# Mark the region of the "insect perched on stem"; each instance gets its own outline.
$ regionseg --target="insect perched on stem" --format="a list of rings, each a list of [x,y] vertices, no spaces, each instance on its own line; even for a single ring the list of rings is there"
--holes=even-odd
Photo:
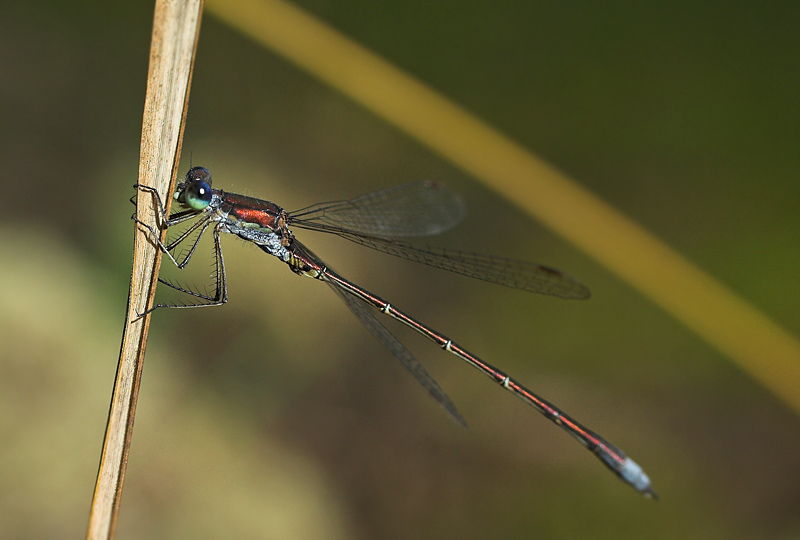
[[[203,236],[210,228],[213,239],[215,259],[215,288],[213,294],[204,294],[161,280],[165,284],[192,297],[194,303],[182,305],[157,305],[153,307],[195,307],[221,305],[227,302],[227,287],[220,233],[229,233],[248,241],[287,264],[294,273],[324,281],[342,299],[358,319],[390,350],[438,403],[462,425],[467,425],[448,397],[409,350],[378,320],[372,308],[405,324],[480,371],[534,408],[578,440],[624,481],[646,496],[657,498],[649,479],[640,466],[613,445],[522,385],[510,376],[487,363],[452,340],[381,298],[341,276],[295,238],[290,227],[331,233],[364,246],[399,257],[512,288],[570,299],[584,299],[590,296],[588,289],[575,279],[555,269],[523,261],[438,248],[414,246],[402,239],[435,235],[452,228],[464,218],[465,208],[462,199],[439,183],[425,182],[396,187],[363,195],[351,200],[317,204],[290,213],[271,202],[211,188],[211,173],[203,167],[192,167],[177,186],[173,197],[181,209],[167,218],[163,203],[153,188],[136,184],[137,188],[154,196],[159,204],[162,229],[186,222],[189,227],[166,245],[161,242],[157,230],[140,221],[167,256],[181,269],[187,265]],[[189,246],[176,258],[173,251],[185,242]]]

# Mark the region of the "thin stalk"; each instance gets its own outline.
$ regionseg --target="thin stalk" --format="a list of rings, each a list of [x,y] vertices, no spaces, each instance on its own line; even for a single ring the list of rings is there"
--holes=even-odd
[[[177,171],[189,94],[189,90],[202,10],[202,0],[156,0],[141,142],[138,183],[156,188],[164,201],[169,202]],[[92,540],[110,539],[114,536],[128,457],[149,326],[150,316],[138,317],[152,306],[162,254],[143,228],[136,226],[135,231],[132,273],[120,354],[86,538]],[[137,195],[137,218],[147,223],[155,224],[156,216],[153,197],[139,191]]]

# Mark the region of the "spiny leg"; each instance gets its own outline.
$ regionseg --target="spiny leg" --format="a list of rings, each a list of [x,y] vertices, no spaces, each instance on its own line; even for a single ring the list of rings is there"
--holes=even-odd
[[[167,246],[161,241],[159,233],[150,225],[142,221],[135,214],[131,216],[134,221],[149,231],[153,240],[178,268],[182,269],[186,266],[198,243],[208,225],[211,216],[210,214],[204,219],[199,220]],[[156,200],[158,204],[158,212],[156,213],[161,222],[156,224],[160,229],[165,230],[170,227],[191,219],[199,215],[200,212],[193,210],[187,210],[174,214],[170,217],[167,217],[165,208],[159,194],[154,188],[140,184],[133,184],[137,189],[151,194]],[[198,228],[202,226],[203,229],[198,236],[188,254],[180,262],[172,255],[171,250],[182,242]]]
[[[179,212],[167,217],[166,208],[157,190],[153,187],[137,183],[133,185],[133,187],[150,194],[154,197],[158,204],[158,210],[157,215],[161,220],[162,224],[159,226],[162,228],[166,228],[191,218],[199,213],[198,210],[190,209]],[[131,199],[134,204],[136,203]]]
[[[228,299],[227,284],[227,280],[223,255],[221,247],[219,233],[220,225],[217,225],[213,230],[215,262],[214,265],[215,287],[215,291],[213,295],[207,295],[159,278],[159,282],[175,290],[199,299],[203,301],[195,304],[157,304],[147,311],[143,315],[161,307],[172,308],[190,308],[218,306],[226,303]],[[195,250],[197,244],[197,240],[192,246],[190,256]]]
[[[157,245],[179,269],[184,269],[195,252],[200,241],[211,224],[211,218],[214,214],[208,213],[167,245],[162,242],[159,233],[150,225],[142,221],[134,214],[132,219],[147,230]],[[219,224],[214,228],[215,278],[215,291],[213,296],[201,293],[160,278],[159,282],[177,291],[199,299],[204,302],[193,304],[158,304],[138,315],[143,316],[160,307],[175,308],[182,308],[214,306],[223,304],[227,302],[227,289],[226,276],[219,236]],[[134,187],[154,196],[158,204],[158,210],[157,215],[161,222],[158,226],[165,229],[196,217],[202,213],[195,210],[188,210],[177,213],[168,218],[161,198],[157,191],[151,187],[135,183]],[[180,261],[172,255],[172,250],[198,230],[200,230],[187,253]]]

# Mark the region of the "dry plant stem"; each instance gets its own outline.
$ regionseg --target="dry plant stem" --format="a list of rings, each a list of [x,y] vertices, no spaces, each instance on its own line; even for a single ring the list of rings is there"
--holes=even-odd
[[[169,205],[171,190],[177,171],[193,64],[202,10],[202,0],[156,0],[143,124],[138,183],[156,188],[164,201]],[[93,540],[113,538],[116,524],[131,439],[150,316],[138,317],[152,305],[160,263],[160,253],[143,227],[137,226],[135,231],[133,264],[126,317],[118,366],[86,538]],[[152,195],[137,191],[137,216],[142,222],[156,224],[155,200]]]

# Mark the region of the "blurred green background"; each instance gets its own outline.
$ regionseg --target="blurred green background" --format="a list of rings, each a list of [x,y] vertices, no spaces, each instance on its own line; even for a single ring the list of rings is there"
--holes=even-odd
[[[340,272],[445,332],[610,439],[645,467],[662,499],[658,504],[640,498],[558,428],[431,344],[390,323],[444,387],[471,425],[464,431],[447,417],[321,283],[295,277],[285,266],[233,238],[224,238],[231,302],[224,308],[154,313],[117,538],[665,538],[800,539],[800,419],[723,357],[590,259],[412,140],[214,19],[203,19],[180,170],[199,164],[212,169],[217,187],[270,199],[289,209],[425,178],[444,181],[463,194],[472,211],[465,224],[435,243],[545,262],[577,276],[594,291],[589,302],[570,302],[506,290],[400,261],[322,235],[302,234],[300,238]],[[457,2],[308,0],[298,4],[441,92],[562,169],[635,219],[794,333],[800,334],[799,270],[800,4],[783,2]],[[4,203],[0,230],[0,538],[80,538],[85,532],[122,331],[132,246],[131,197],[136,176],[153,6],[149,3],[32,2],[0,4],[0,157]],[[193,280],[207,281],[209,255],[194,262]]]

